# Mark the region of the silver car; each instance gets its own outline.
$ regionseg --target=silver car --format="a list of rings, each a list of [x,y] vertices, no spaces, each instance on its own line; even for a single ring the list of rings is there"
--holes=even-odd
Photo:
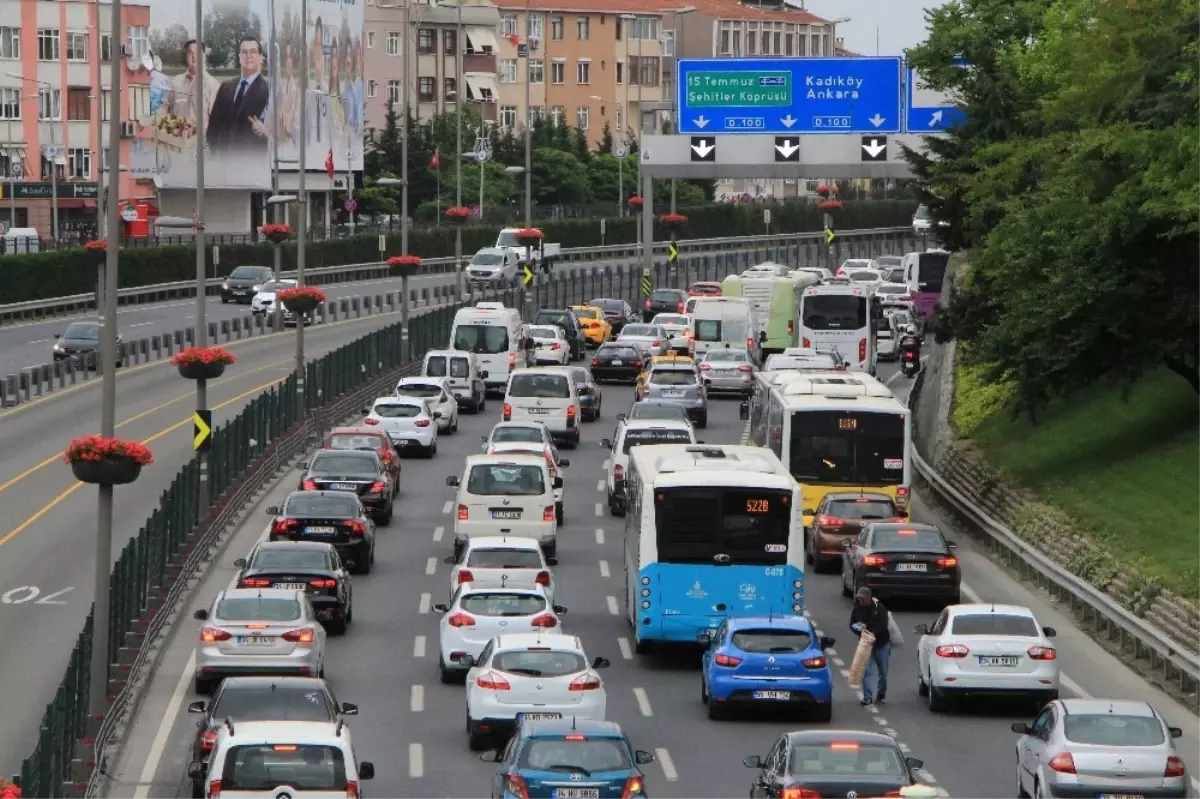
[[[684,409],[690,419],[697,428],[705,428],[707,423],[707,392],[694,367],[689,363],[685,366],[663,363],[652,367],[640,389],[640,393],[636,400],[648,399],[677,405]]]
[[[652,356],[666,355],[670,348],[670,337],[665,329],[658,325],[633,323],[625,325],[617,339],[619,343],[633,345],[645,350]]]
[[[195,689],[198,694],[210,693],[223,677],[239,675],[285,675],[323,677],[326,633],[303,590],[240,588],[220,591],[209,610],[197,610],[192,617],[204,623],[196,644]]]
[[[516,257],[509,249],[488,247],[481,249],[474,255],[466,269],[467,278],[474,283],[491,283],[514,279],[517,271]]]
[[[1164,720],[1148,703],[1140,701],[1074,698],[1051,701],[1031,723],[1013,723],[1012,730],[1021,736],[1016,745],[1018,795],[1044,797],[1134,796],[1161,799],[1187,796],[1189,779],[1173,740],[1182,736],[1182,729],[1167,726]]]
[[[748,352],[744,349],[723,349],[721,350],[709,350],[700,361],[698,365],[705,383],[710,393],[728,393],[745,394],[752,389],[755,369]]]
[[[688,337],[690,318],[686,314],[658,313],[651,321],[652,325],[661,326],[670,338],[669,345],[672,351],[684,355],[690,355],[692,350],[692,343]]]

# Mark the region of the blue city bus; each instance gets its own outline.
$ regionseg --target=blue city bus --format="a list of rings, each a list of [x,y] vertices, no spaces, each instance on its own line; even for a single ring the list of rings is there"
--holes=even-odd
[[[767,449],[738,445],[686,445],[646,445],[632,449],[626,484],[627,507],[624,546],[626,616],[632,627],[636,652],[645,653],[657,644],[703,644],[728,616],[801,615],[804,609],[803,565],[802,490],[774,453]]]

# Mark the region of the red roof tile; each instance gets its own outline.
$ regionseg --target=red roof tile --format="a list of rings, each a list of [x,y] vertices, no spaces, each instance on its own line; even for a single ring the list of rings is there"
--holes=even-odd
[[[786,7],[782,10],[764,9],[734,0],[680,0],[676,3],[661,4],[655,0],[528,0],[528,8],[537,12],[557,11],[591,14],[615,14],[636,13],[650,15],[668,14],[681,7],[692,6],[699,13],[715,19],[785,21],[799,24],[822,25],[829,21],[804,10]],[[526,0],[493,0],[497,7],[509,11],[520,11],[526,8]]]

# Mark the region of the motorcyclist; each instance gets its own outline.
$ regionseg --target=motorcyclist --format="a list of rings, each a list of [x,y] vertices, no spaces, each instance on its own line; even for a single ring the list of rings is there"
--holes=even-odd
[[[903,329],[899,344],[902,368],[906,371],[918,371],[920,366],[920,343],[915,324],[906,324]]]

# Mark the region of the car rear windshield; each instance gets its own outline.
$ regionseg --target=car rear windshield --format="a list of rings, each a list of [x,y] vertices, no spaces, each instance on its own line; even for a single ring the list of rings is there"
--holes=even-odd
[[[533,323],[539,325],[569,326],[574,319],[574,315],[570,311],[564,310],[562,311],[539,311],[534,318]]]
[[[587,305],[598,308],[605,312],[617,313],[623,311],[623,301],[615,299],[592,299]]]
[[[480,354],[496,354],[506,352],[509,347],[508,329],[502,325],[459,325],[454,330],[454,339],[452,349],[460,350]]]
[[[623,741],[613,738],[593,738],[582,740],[540,738],[531,740],[522,750],[519,760],[520,768],[542,771],[560,771],[564,773],[594,775],[599,773],[615,771],[628,771],[631,767],[627,746]]]
[[[282,515],[293,518],[314,517],[322,517],[352,519],[358,517],[359,509],[357,501],[349,497],[339,496],[321,495],[308,492],[298,492],[287,499]]]
[[[906,285],[885,284],[880,286],[876,289],[876,293],[880,295],[902,295],[907,293],[908,290]]]
[[[293,599],[270,597],[239,597],[222,599],[218,604],[216,616],[223,621],[245,621],[280,622],[301,619],[301,607],[299,602]]]
[[[481,616],[503,617],[529,616],[545,611],[547,603],[544,597],[534,594],[495,593],[473,593],[462,598],[459,605],[463,611],[469,614]]]
[[[682,302],[682,293],[674,290],[661,290],[652,292],[651,299],[652,303],[675,302]]]
[[[945,542],[941,534],[933,530],[908,528],[893,529],[886,528],[875,530],[872,536],[870,547],[876,552],[946,552]]]
[[[432,384],[413,383],[411,384],[403,384],[396,387],[395,392],[398,396],[408,396],[422,398],[431,398],[441,396],[442,390],[440,386]]]
[[[324,570],[330,567],[327,551],[307,549],[296,549],[293,544],[285,547],[277,547],[261,550],[250,563],[249,568],[257,570],[274,569],[295,569],[299,570],[310,569]]]
[[[472,549],[465,565],[469,567],[484,569],[542,569],[542,558],[538,552],[531,550],[497,549]]]
[[[292,685],[285,679],[268,684],[256,682],[253,686],[237,687],[237,682],[227,681],[212,709],[211,715],[215,719],[231,718],[241,721],[330,721],[335,717],[335,711],[331,707],[327,694],[308,683],[301,685]]]
[[[867,499],[855,499],[851,500],[836,500],[831,502],[829,508],[830,515],[844,518],[859,519],[883,519],[895,517],[896,513],[891,501]]]
[[[507,392],[510,397],[528,398],[566,399],[570,397],[570,385],[567,377],[559,374],[516,374],[512,379]]]
[[[744,652],[758,654],[778,654],[799,653],[809,648],[812,638],[807,632],[796,630],[779,630],[764,629],[760,630],[738,630],[732,636],[733,645]]]
[[[951,635],[976,635],[997,636],[1040,637],[1040,632],[1034,619],[1023,615],[992,613],[957,615],[953,618],[950,631]]]
[[[1155,718],[1147,716],[1112,714],[1080,714],[1072,713],[1065,716],[1063,732],[1065,737],[1072,742],[1087,745],[1110,746],[1155,746],[1160,745],[1166,740],[1162,724]]]
[[[423,410],[421,406],[413,404],[403,403],[405,404],[379,404],[374,406],[373,410],[375,414],[381,418],[412,418],[421,414]]]
[[[428,360],[426,368],[426,375],[433,377],[447,377],[447,361],[449,361],[449,376],[459,378],[469,377],[469,361],[463,357],[456,357],[448,358],[444,356],[434,356]]]
[[[547,325],[540,325],[538,326],[530,326],[528,329],[528,335],[533,338],[553,339],[557,340],[560,336],[561,330],[555,326]]]
[[[690,370],[668,369],[655,369],[649,374],[648,383],[663,386],[693,386],[697,384],[697,379],[694,371]]]
[[[704,356],[704,361],[709,362],[732,362],[743,363],[748,361],[748,357],[746,352],[742,350],[711,350]]]
[[[471,265],[485,265],[490,266],[503,264],[505,261],[505,256],[499,253],[479,252],[472,258]]]
[[[827,776],[831,779],[843,780],[852,775],[868,775],[874,777],[891,777],[908,779],[907,768],[897,748],[890,746],[876,745],[853,742],[831,742],[823,744],[800,744],[792,747],[789,760],[791,773],[798,774]]]
[[[859,282],[873,282],[878,280],[879,276],[877,273],[868,271],[856,271],[849,274],[849,276],[852,281]]]
[[[652,337],[658,335],[659,331],[651,325],[626,325],[621,332],[620,336],[647,337]]]
[[[541,429],[532,427],[510,426],[512,427],[499,427],[494,430],[491,437],[491,443],[524,442],[544,442],[545,436]]]
[[[628,454],[633,447],[642,445],[665,444],[683,444],[692,443],[693,439],[689,432],[676,429],[639,429],[627,431],[623,443],[623,453]]]
[[[286,785],[297,791],[311,791],[344,792],[347,786],[346,766],[340,748],[307,744],[254,744],[233,746],[226,757],[221,779],[222,791],[272,791],[281,785]]]
[[[638,419],[643,420],[662,419],[687,420],[687,412],[677,404],[643,401],[634,405],[627,418],[631,420]]]
[[[686,315],[680,314],[659,314],[654,317],[653,324],[660,325],[686,326],[690,320]]]
[[[691,293],[699,295],[719,295],[723,289],[720,285],[714,284],[696,283],[690,289]]]
[[[375,456],[363,457],[355,453],[340,453],[319,454],[311,461],[309,469],[310,474],[334,475],[339,476],[370,476],[379,472]]]
[[[587,664],[585,660],[579,653],[566,651],[540,650],[515,650],[497,653],[492,659],[491,668],[508,673],[533,677],[558,677],[576,673],[586,670]]]
[[[710,342],[717,342],[721,341],[721,332],[722,324],[720,320],[697,320],[695,323],[695,338],[697,341]]]
[[[476,495],[501,496],[537,496],[545,493],[545,485],[542,468],[529,465],[493,465],[479,464],[472,467],[467,485],[467,492]]]
[[[373,452],[384,446],[383,438],[377,435],[367,434],[334,434],[330,438],[326,449],[339,450],[369,450]]]
[[[635,348],[630,346],[602,346],[596,353],[597,359],[626,359],[631,361],[640,359],[642,356],[641,352]]]

